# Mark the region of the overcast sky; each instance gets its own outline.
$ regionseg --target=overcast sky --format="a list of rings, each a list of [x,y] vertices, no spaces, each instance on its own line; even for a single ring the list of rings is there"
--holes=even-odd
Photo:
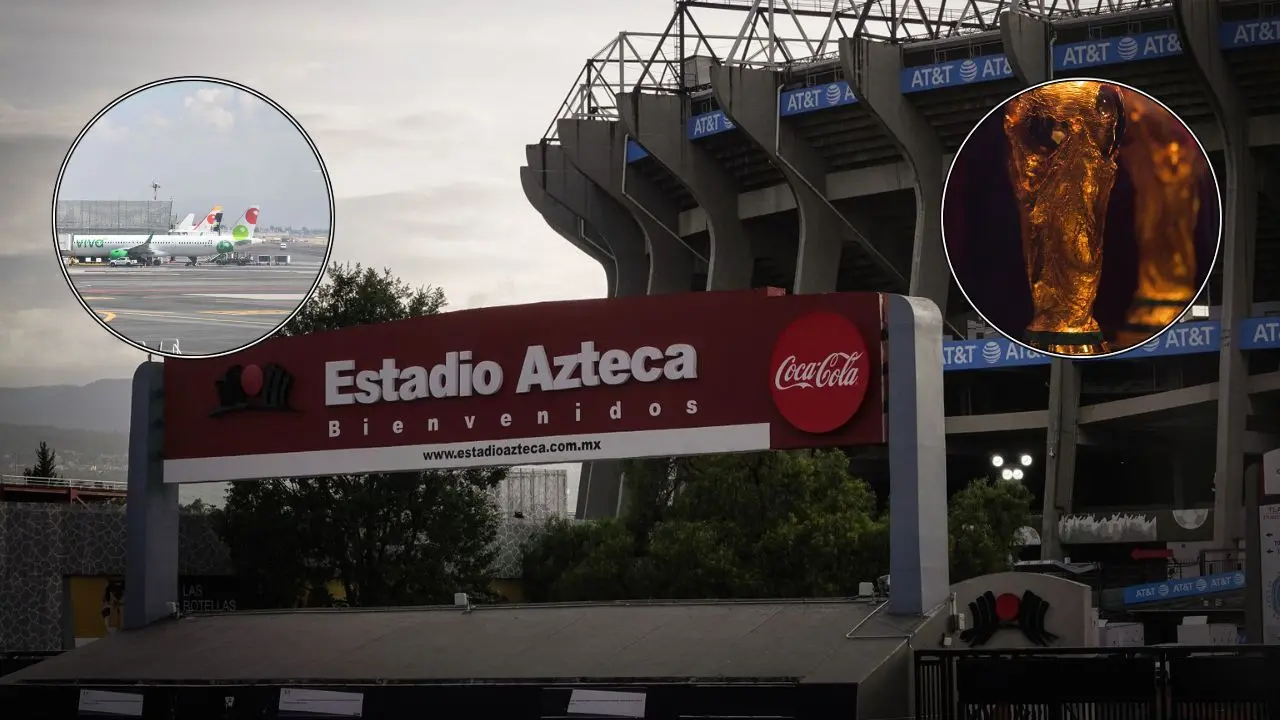
[[[158,198],[172,200],[174,213],[180,218],[190,212],[202,218],[214,204],[224,206],[224,221],[230,225],[255,203],[261,208],[259,224],[327,228],[329,223],[328,191],[315,153],[288,118],[259,97],[235,87],[204,82],[186,81],[154,86],[127,97],[95,121],[72,152],[60,187],[59,200],[134,200],[152,197],[151,182],[159,183]]]
[[[73,138],[93,115],[126,91],[166,76],[205,75],[240,81],[273,99],[298,119],[314,139],[330,173],[338,203],[334,259],[388,267],[411,283],[442,286],[456,308],[603,296],[606,286],[602,269],[549,228],[525,198],[518,181],[526,144],[539,141],[586,59],[623,29],[663,29],[672,8],[667,0],[638,0],[622,3],[576,0],[484,5],[431,0],[356,4],[327,0],[254,3],[235,0],[217,5],[219,32],[208,35],[209,7],[181,3],[97,2],[17,3],[7,9],[0,30],[0,205],[6,228],[0,239],[0,387],[86,382],[102,377],[128,377],[142,356],[98,327],[65,288],[51,245],[49,203],[58,168]],[[177,197],[184,182],[145,168],[126,178],[123,161],[117,194],[147,199],[152,176]],[[206,203],[221,202],[236,216],[228,190],[182,196],[178,214],[200,213]],[[129,113],[138,148],[164,134],[134,129],[147,112]],[[170,109],[173,133],[185,107],[185,93]],[[244,129],[243,108],[225,107],[235,116],[236,134]],[[219,142],[216,126],[207,131],[203,143]],[[264,223],[277,216],[263,198]],[[100,194],[94,186],[78,192]]]

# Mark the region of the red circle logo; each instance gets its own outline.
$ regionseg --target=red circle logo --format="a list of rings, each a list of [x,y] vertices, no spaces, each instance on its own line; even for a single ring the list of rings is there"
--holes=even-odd
[[[771,363],[771,391],[775,406],[787,421],[799,430],[814,434],[828,433],[846,424],[860,408],[871,380],[871,369],[862,335],[848,319],[836,313],[821,312],[805,315],[795,320],[780,334],[773,351]]]
[[[246,222],[250,224],[256,224],[258,217],[259,212],[257,208],[250,208],[246,213],[245,218]]]
[[[255,364],[250,364],[242,369],[240,379],[241,387],[247,396],[252,397],[256,396],[262,389],[264,380],[264,376],[261,368]]]
[[[998,619],[1005,622],[1011,622],[1017,619],[1020,609],[1020,599],[1017,595],[1009,593],[1004,593],[996,598],[995,609],[995,613]]]

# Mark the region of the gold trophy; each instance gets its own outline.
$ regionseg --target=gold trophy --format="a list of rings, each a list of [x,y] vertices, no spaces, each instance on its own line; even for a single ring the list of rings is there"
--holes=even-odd
[[[1019,205],[1023,253],[1033,301],[1033,318],[1025,331],[1024,342],[1038,349],[1062,355],[1098,355],[1109,349],[1093,313],[1101,276],[1105,222],[1109,197],[1116,177],[1119,147],[1124,128],[1124,97],[1118,87],[1093,81],[1065,81],[1037,87],[1011,100],[1006,107],[1003,126],[1011,147],[1009,172]]]
[[[1178,318],[1195,297],[1197,266],[1195,239],[1198,216],[1202,203],[1202,180],[1208,169],[1206,159],[1189,131],[1163,107],[1145,96],[1130,92],[1125,98],[1126,126],[1120,161],[1129,173],[1134,189],[1134,227],[1138,250],[1138,285],[1123,328],[1117,333],[1116,346],[1127,347],[1144,343]]]

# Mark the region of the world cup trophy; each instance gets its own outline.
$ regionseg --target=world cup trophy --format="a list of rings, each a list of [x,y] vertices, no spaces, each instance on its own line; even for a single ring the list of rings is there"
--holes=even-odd
[[[1038,87],[1009,100],[1002,123],[1011,148],[1008,169],[1019,207],[1023,255],[1032,297],[1033,317],[1023,336],[1029,346],[1060,355],[1098,355],[1109,350],[1093,311],[1101,277],[1105,220],[1109,198],[1117,172],[1117,158],[1125,127],[1125,97],[1117,87],[1093,81],[1065,81]]]
[[[1125,326],[1117,333],[1116,346],[1127,347],[1144,343],[1177,319],[1195,297],[1197,271],[1196,232],[1199,213],[1202,205],[1203,179],[1208,170],[1207,160],[1189,130],[1158,103],[1134,92],[1125,97],[1126,129],[1119,162],[1127,171],[1134,187],[1134,228],[1138,251],[1138,282],[1134,298],[1126,316]]]

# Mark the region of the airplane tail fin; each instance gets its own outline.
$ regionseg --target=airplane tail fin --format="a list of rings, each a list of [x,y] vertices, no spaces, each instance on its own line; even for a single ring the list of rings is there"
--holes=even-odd
[[[176,225],[174,229],[178,231],[187,231],[193,229],[194,223],[194,213],[188,213],[182,221]]]
[[[212,232],[221,221],[222,209],[221,205],[215,205],[193,229],[194,232],[199,233]]]
[[[233,227],[232,232],[233,239],[237,241],[244,241],[253,238],[256,225],[258,221],[260,208],[256,205],[247,209],[241,217]]]

